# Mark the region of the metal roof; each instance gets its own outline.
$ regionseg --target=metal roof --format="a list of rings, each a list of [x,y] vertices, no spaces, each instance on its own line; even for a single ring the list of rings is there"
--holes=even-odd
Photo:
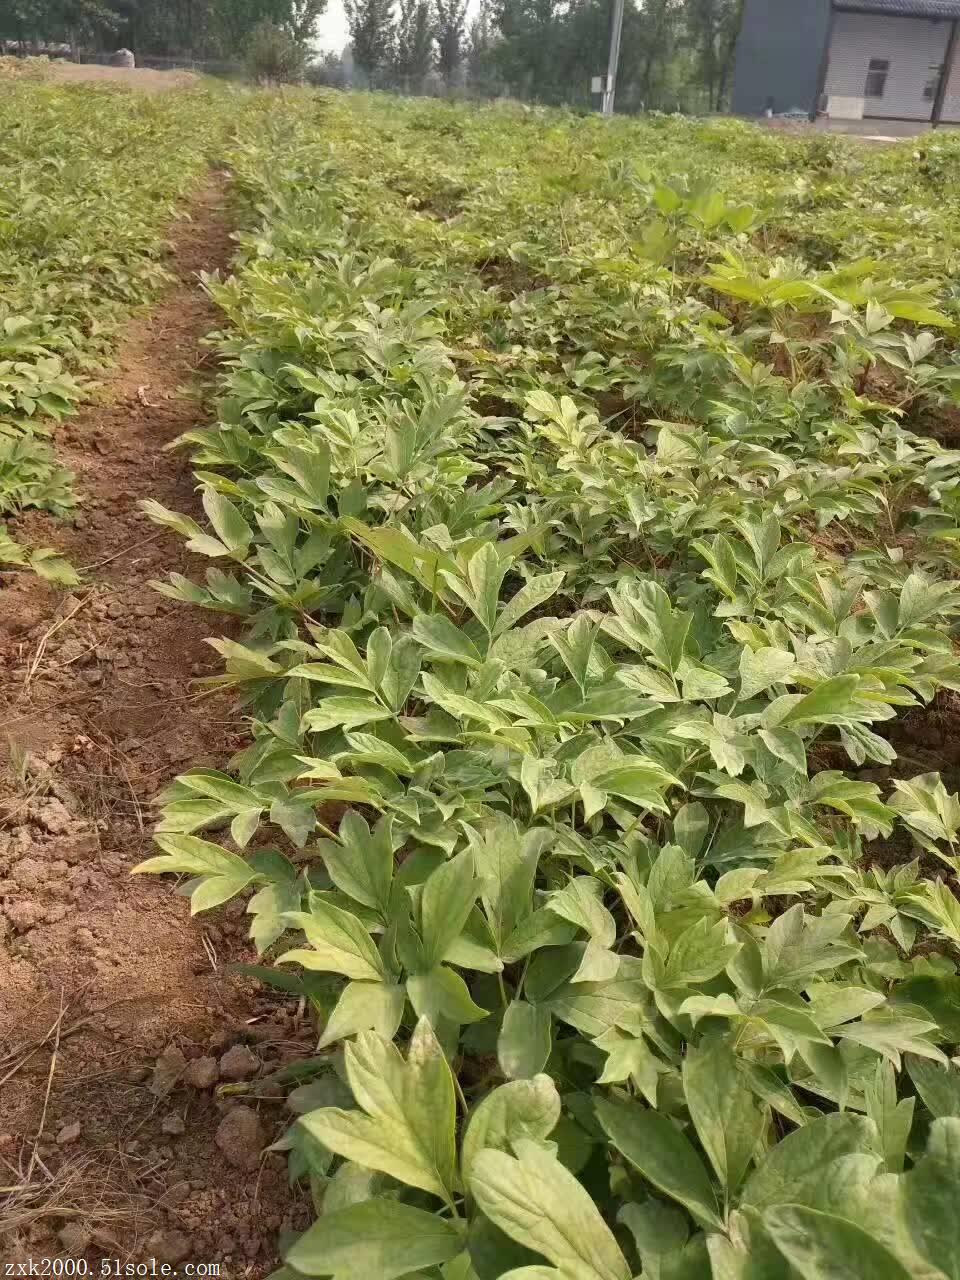
[[[834,8],[838,10],[934,19],[960,19],[960,0],[833,0]]]

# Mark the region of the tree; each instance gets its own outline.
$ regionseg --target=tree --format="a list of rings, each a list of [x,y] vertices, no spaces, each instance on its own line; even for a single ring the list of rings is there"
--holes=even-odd
[[[219,34],[221,46],[225,52],[231,53],[246,49],[259,23],[268,22],[288,33],[301,47],[306,47],[314,33],[318,17],[326,10],[327,0],[199,0],[209,5],[212,11],[212,25]],[[146,7],[154,7],[163,0],[146,0]],[[186,0],[189,4],[194,5],[198,0]]]
[[[469,27],[466,50],[467,74],[470,84],[490,89],[493,78],[492,58],[494,46],[494,31],[493,16],[490,0],[481,0],[479,8]]]
[[[314,35],[317,21],[327,7],[327,0],[287,0],[289,15],[284,25],[288,26],[295,40],[302,45],[306,45]]]
[[[392,9],[392,0],[343,0],[351,39],[354,63],[366,77],[374,79],[392,60],[395,33]]]
[[[723,104],[731,71],[736,43],[741,24],[744,0],[686,0],[687,20],[697,55],[699,76],[706,89],[710,109],[719,111]]]
[[[349,75],[342,54],[334,51],[324,51],[318,57],[309,63],[306,69],[306,78],[311,84],[342,89],[347,88],[349,84]]]
[[[432,68],[434,60],[434,40],[427,0],[401,0],[396,30],[394,61],[393,65],[396,78],[405,87],[419,89]]]
[[[303,77],[306,58],[306,47],[296,39],[290,31],[264,18],[253,30],[246,55],[247,67],[252,78],[259,82],[276,84],[299,82]]]
[[[0,17],[0,33],[25,42],[69,42],[75,56],[81,44],[88,44],[120,28],[122,20],[115,7],[99,0],[14,0],[10,12]]]
[[[640,15],[641,22],[639,36],[641,52],[637,64],[637,74],[636,87],[640,105],[647,107],[661,106],[666,75],[671,59],[682,14],[677,0],[646,0]]]
[[[497,62],[504,77],[513,92],[542,101],[551,101],[556,69],[556,52],[564,19],[558,0],[496,0],[495,19],[503,38],[497,49]]]
[[[438,63],[440,70],[449,85],[461,63],[463,55],[465,23],[467,0],[433,0],[434,20],[434,33],[438,50]]]

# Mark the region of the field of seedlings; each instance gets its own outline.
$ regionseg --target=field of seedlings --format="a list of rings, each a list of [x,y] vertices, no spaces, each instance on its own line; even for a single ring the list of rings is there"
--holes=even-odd
[[[136,1082],[149,1097],[136,1156],[178,1172],[189,1192],[142,1248],[227,1259],[227,1274],[302,1275],[365,1280],[958,1280],[960,1271],[960,649],[960,143],[948,133],[888,147],[663,117],[632,121],[372,96],[297,94],[227,99],[184,93],[137,110],[203,119],[171,199],[216,162],[234,243],[178,286],[208,300],[197,317],[196,389],[158,473],[133,460],[124,519],[153,552],[127,566],[123,589],[160,601],[135,624],[148,654],[154,626],[210,640],[212,663],[186,644],[168,668],[161,758],[155,730],[99,729],[127,785],[98,830],[131,833],[110,891],[169,921],[169,949],[199,950],[206,1053],[193,1024],[161,1022],[134,1052],[121,1033],[120,1066],[155,1057]],[[217,1177],[194,1189],[170,1116],[234,1167],[232,1252],[211,1227]],[[49,664],[26,645],[18,689],[62,706],[68,667]],[[44,253],[39,211],[36,260],[57,315],[72,316],[70,275]],[[51,1091],[50,1038],[11,1083]],[[147,263],[167,205],[129,229]],[[67,180],[40,128],[37,183]],[[139,353],[148,408],[151,363],[165,359],[163,326]],[[242,1190],[247,1175],[275,1179],[269,1214]],[[21,786],[61,799],[20,751]],[[232,1000],[247,1040],[231,1039],[215,1000]],[[131,98],[115,96],[116,129],[130,128]],[[72,585],[97,596],[97,564]]]

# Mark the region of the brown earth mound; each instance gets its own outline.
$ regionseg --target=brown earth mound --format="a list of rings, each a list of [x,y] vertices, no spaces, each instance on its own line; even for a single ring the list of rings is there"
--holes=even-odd
[[[192,87],[199,83],[199,77],[192,72],[181,70],[155,70],[144,68],[127,68],[97,65],[78,64],[65,61],[55,61],[51,65],[46,78],[56,83],[89,82],[115,84],[145,92],[153,93]]]

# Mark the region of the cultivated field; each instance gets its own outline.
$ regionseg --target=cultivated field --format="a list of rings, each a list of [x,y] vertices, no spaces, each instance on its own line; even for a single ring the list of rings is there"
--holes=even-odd
[[[279,1251],[289,1278],[479,1280],[802,1280],[957,1277],[960,1200],[960,863],[960,588],[959,143],[947,136],[887,148],[656,117],[641,122],[356,95],[132,94],[19,84],[0,99],[0,432],[0,502],[10,514],[1,612],[3,726],[12,746],[0,811],[5,1006],[0,1009],[0,1155],[10,1169],[0,1220],[21,1251],[224,1261],[224,1275],[264,1275]]]

